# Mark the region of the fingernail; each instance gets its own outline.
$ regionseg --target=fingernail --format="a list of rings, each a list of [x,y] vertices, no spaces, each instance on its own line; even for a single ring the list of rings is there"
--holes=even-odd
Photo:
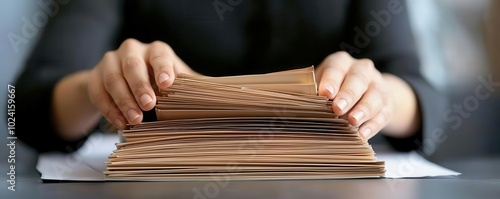
[[[365,115],[363,111],[358,111],[353,114],[353,118],[358,122],[362,120],[364,116]]]
[[[361,132],[364,137],[367,138],[369,137],[371,133],[371,129],[370,128],[366,128],[361,131],[363,132]]]
[[[344,99],[340,99],[337,103],[338,108],[342,111],[344,111],[344,109],[345,109],[347,105],[347,101]]]
[[[166,73],[164,72],[160,74],[158,79],[160,83],[161,84],[168,80],[169,79],[169,75]]]
[[[329,91],[329,92],[333,97],[334,93],[334,89],[333,86],[329,85],[327,85],[326,84],[325,89]]]
[[[124,123],[119,119],[116,119],[115,121],[115,125],[118,125],[116,127],[120,129],[122,129],[124,127]]]
[[[128,117],[130,122],[131,122],[138,118],[139,116],[139,114],[134,110],[132,109],[128,111]]]
[[[143,94],[140,98],[141,104],[145,106],[145,105],[149,104],[152,100],[152,98],[147,94]]]

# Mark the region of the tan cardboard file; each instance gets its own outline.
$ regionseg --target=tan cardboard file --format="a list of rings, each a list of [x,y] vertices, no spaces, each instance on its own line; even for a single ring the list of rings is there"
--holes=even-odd
[[[313,66],[305,68],[262,74],[222,77],[210,77],[179,74],[171,87],[160,91],[155,109],[158,121],[146,122],[133,126],[122,132],[123,142],[116,144],[116,149],[109,157],[105,177],[110,180],[180,180],[207,180],[218,174],[228,175],[235,180],[369,178],[379,178],[385,175],[384,162],[377,159],[370,145],[360,136],[358,129],[336,115],[331,111],[331,100],[318,95]]]

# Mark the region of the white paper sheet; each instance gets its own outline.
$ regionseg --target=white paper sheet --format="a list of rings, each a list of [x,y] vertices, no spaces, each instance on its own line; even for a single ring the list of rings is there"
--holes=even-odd
[[[120,141],[118,135],[96,133],[89,137],[85,145],[77,151],[71,154],[55,153],[48,153],[40,155],[37,165],[37,169],[41,174],[41,178],[45,180],[82,181],[105,181],[103,173],[106,169],[105,163],[108,157],[116,148],[114,144]],[[433,163],[425,159],[415,152],[401,153],[391,152],[389,153],[377,153],[377,158],[384,161],[386,166],[386,178],[414,178],[459,176],[461,173],[450,170]]]

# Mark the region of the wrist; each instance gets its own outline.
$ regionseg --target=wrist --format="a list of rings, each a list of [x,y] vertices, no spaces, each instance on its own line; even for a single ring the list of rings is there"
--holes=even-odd
[[[403,138],[410,137],[416,134],[420,128],[421,124],[420,111],[416,95],[411,87],[407,82],[400,78],[394,75],[385,73],[384,72],[383,77],[389,87],[390,93],[388,97],[392,104],[393,111],[392,118],[386,127],[382,130],[385,135],[398,138]]]
[[[89,92],[88,91],[91,77],[90,79],[90,77],[93,70],[83,70],[85,71],[78,72],[77,77],[78,75],[78,81],[77,88],[80,94],[81,92],[85,97],[85,103],[90,105],[92,105],[88,107],[92,107],[92,110],[98,111],[92,104],[90,100]]]
[[[67,140],[73,140],[81,138],[84,135],[97,123],[99,116],[98,110],[91,104],[87,93],[87,89],[89,81],[89,71],[81,71],[69,75],[62,79],[57,83],[55,88],[52,102],[53,120],[55,129],[61,137]]]

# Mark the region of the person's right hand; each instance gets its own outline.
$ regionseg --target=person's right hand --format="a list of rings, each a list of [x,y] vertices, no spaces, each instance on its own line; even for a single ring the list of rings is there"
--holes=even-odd
[[[126,39],[117,50],[105,53],[102,59],[91,71],[87,87],[90,101],[101,113],[104,117],[118,129],[125,129],[127,124],[135,125],[141,122],[143,118],[142,111],[148,111],[155,107],[156,101],[155,88],[165,89],[170,86],[178,73],[194,73],[175,53],[170,46],[163,42],[157,41],[148,44],[142,43],[134,39]]]

